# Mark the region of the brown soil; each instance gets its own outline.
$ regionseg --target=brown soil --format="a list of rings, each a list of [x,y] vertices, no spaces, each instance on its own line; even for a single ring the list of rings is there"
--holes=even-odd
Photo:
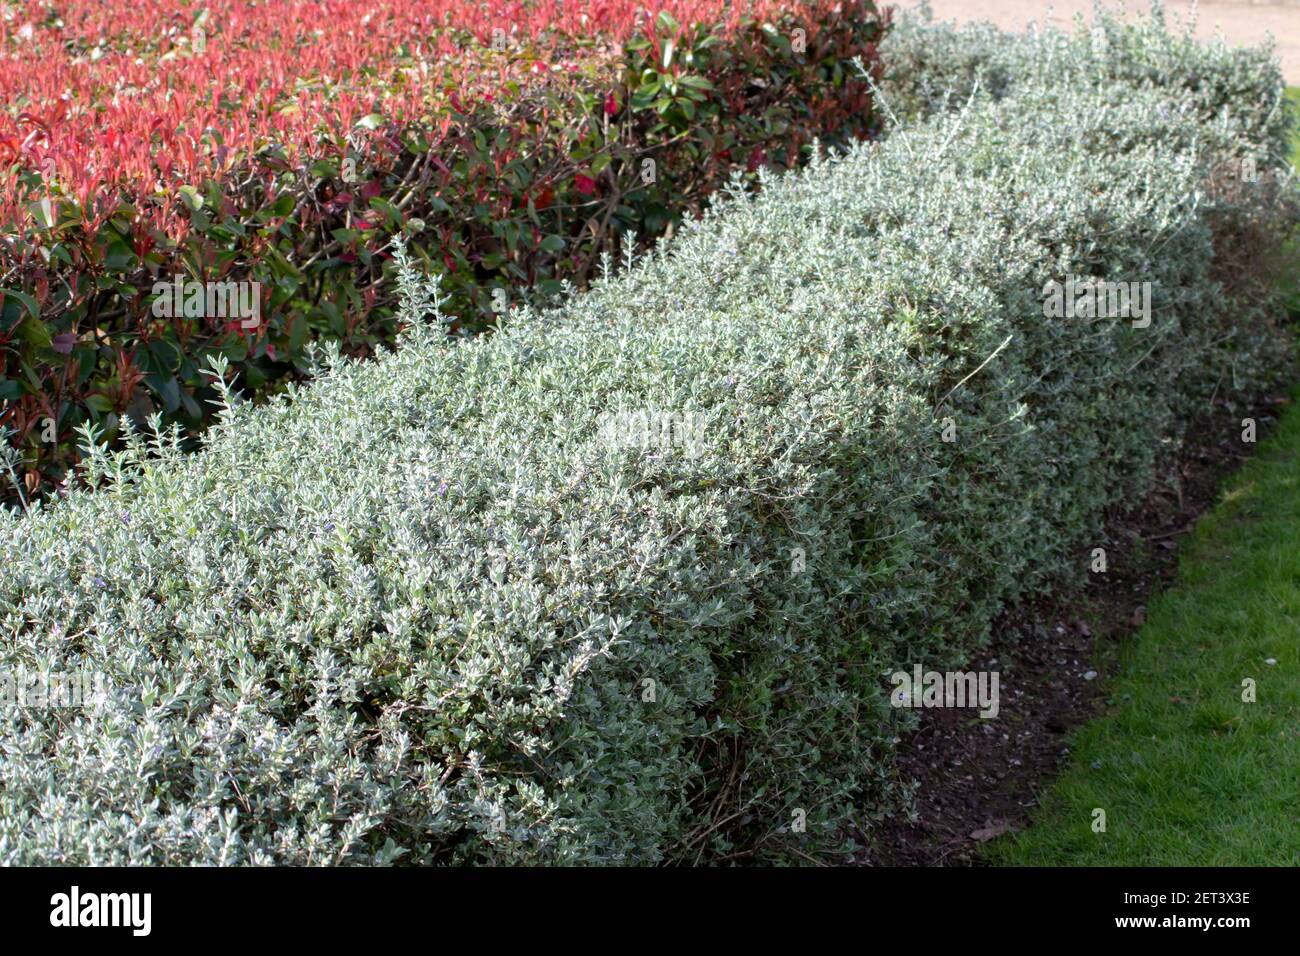
[[[1023,608],[1006,618],[994,633],[1045,633],[1042,639],[996,641],[971,660],[970,668],[1000,671],[1000,710],[996,719],[983,721],[972,709],[940,708],[923,710],[921,728],[901,742],[897,755],[899,780],[916,782],[915,818],[892,817],[855,836],[865,848],[854,861],[866,865],[969,865],[977,862],[981,843],[1025,826],[1042,790],[1051,783],[1069,755],[1068,733],[1102,711],[1098,689],[1116,647],[1143,623],[1148,598],[1174,575],[1180,538],[1190,531],[1197,516],[1214,501],[1222,482],[1255,448],[1238,440],[1240,419],[1253,415],[1264,433],[1288,399],[1278,389],[1250,411],[1217,408],[1189,438],[1189,448],[1141,508],[1108,523],[1107,538],[1111,565],[1106,574],[1089,574],[1087,586],[1075,594]],[[1120,552],[1141,555],[1140,561],[1113,561]]]

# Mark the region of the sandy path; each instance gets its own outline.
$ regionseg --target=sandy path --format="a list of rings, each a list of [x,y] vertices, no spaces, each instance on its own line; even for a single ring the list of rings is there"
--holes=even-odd
[[[1199,3],[1195,35],[1200,38],[1212,38],[1219,30],[1229,42],[1244,45],[1259,44],[1270,32],[1274,38],[1287,83],[1300,86],[1300,0],[1212,0]],[[1032,20],[1042,21],[1051,7],[1050,22],[1067,26],[1078,12],[1090,22],[1093,6],[1091,0],[969,0],[930,0],[937,20],[989,20],[1004,29],[1021,29]],[[1189,0],[1166,0],[1167,21],[1170,25],[1187,20],[1193,5]],[[1149,7],[1147,0],[1128,0],[1120,5],[1131,15],[1145,15]],[[907,8],[918,6],[920,0],[883,0],[883,4]],[[1113,9],[1117,4],[1111,0],[1104,5]]]

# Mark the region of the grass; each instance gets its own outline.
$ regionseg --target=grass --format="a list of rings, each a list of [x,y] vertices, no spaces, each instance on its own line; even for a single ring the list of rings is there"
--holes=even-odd
[[[1276,433],[1230,484],[1219,505],[1199,523],[1180,566],[1178,583],[1150,606],[1146,624],[1121,654],[1120,672],[1107,689],[1112,711],[1085,727],[1072,742],[1072,764],[1051,791],[1035,825],[989,850],[993,862],[1016,865],[1300,865],[1300,804],[1296,798],[1300,767],[1300,406],[1291,405]],[[1106,832],[1092,832],[1095,808],[1106,811]],[[1243,702],[1243,679],[1255,681],[1256,702]]]
[[[1180,563],[1177,583],[1150,606],[1146,624],[1119,655],[1117,676],[1106,687],[1109,711],[1073,737],[1071,765],[1048,793],[1034,825],[989,847],[990,861],[1010,865],[1300,865],[1300,601],[1300,404],[1291,404],[1275,433],[1229,484],[1216,508],[1201,520]],[[1092,830],[1096,809],[1105,810],[1105,832]],[[1292,160],[1300,166],[1300,130],[1296,130]],[[1254,682],[1255,702],[1243,701],[1247,679]],[[1287,92],[1300,105],[1300,88]]]
[[[1292,163],[1300,168],[1300,124],[1293,129],[1292,144]],[[1294,104],[1300,109],[1300,87],[1290,87],[1287,91],[1289,97]]]

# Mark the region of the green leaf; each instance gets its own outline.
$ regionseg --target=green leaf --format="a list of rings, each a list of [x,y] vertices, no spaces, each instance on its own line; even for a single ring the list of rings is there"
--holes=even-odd
[[[235,335],[229,342],[220,349],[220,353],[224,355],[233,362],[238,363],[244,361],[248,353],[248,340],[242,335]]]
[[[29,316],[39,319],[39,306],[33,297],[25,293],[5,288],[0,288],[0,309],[7,318],[9,314],[9,304],[7,300],[11,298],[25,307]],[[17,322],[17,315],[11,320]]]
[[[164,409],[169,414],[175,412],[180,406],[180,392],[179,385],[175,377],[156,374],[146,375],[146,382],[163,401]]]
[[[97,414],[102,415],[109,413],[113,410],[113,404],[109,398],[101,394],[93,394],[86,397],[84,401],[85,405]]]
[[[56,223],[57,215],[53,205],[48,197],[30,205],[33,215],[37,220],[40,225],[47,229],[53,228]]]
[[[677,81],[682,85],[699,90],[710,90],[714,89],[714,85],[705,77],[696,75],[680,76]]]
[[[115,241],[109,247],[105,256],[104,263],[105,267],[114,272],[121,272],[130,268],[136,259],[132,248],[120,241]]]
[[[655,90],[639,90],[633,96],[631,102],[631,108],[635,111],[647,109],[653,104],[657,89],[657,83]]]
[[[157,339],[149,342],[148,347],[148,352],[156,362],[158,368],[173,371],[180,367],[181,354],[176,345],[164,339]]]
[[[296,204],[296,200],[292,194],[287,192],[280,196],[270,208],[270,212],[274,217],[281,218],[288,216],[293,210]]]
[[[291,275],[300,281],[305,281],[305,277],[280,251],[275,245],[266,246],[265,255],[278,267],[277,274],[282,275],[286,274]]]
[[[192,212],[197,211],[204,205],[204,200],[195,187],[191,185],[184,185],[177,190],[181,200]]]
[[[403,212],[390,202],[380,197],[376,196],[371,199],[369,203],[370,208],[383,212],[391,228],[396,229],[400,229],[403,221]]]
[[[194,420],[200,420],[203,416],[202,410],[194,398],[188,392],[182,391],[180,395],[182,404],[187,415]]]
[[[52,338],[48,329],[39,316],[35,301],[30,296],[7,289],[5,293],[6,298],[12,297],[16,298],[26,306],[29,314],[20,321],[16,329],[17,336],[30,345],[40,349],[47,349],[52,348]]]

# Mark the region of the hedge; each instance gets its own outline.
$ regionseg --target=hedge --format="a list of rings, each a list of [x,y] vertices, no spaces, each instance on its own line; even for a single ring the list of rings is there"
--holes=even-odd
[[[1274,169],[1244,191],[1214,187],[1216,171],[1254,121],[1257,102],[1233,99],[1207,124],[1184,90],[1095,80],[1083,71],[1027,79],[998,100],[985,96],[790,175],[766,177],[756,197],[736,183],[726,202],[640,260],[606,265],[593,288],[554,310],[521,309],[499,334],[451,344],[441,332],[436,291],[409,269],[402,284],[408,330],[399,349],[366,363],[323,354],[317,380],[259,407],[229,400],[201,452],[183,455],[173,437],[134,435],[124,451],[87,453],[88,477],[101,488],[0,519],[0,658],[8,670],[102,673],[107,690],[88,709],[0,709],[0,861],[8,863],[621,863],[840,860],[854,831],[908,804],[888,757],[912,718],[889,707],[886,675],[897,668],[957,666],[988,637],[1004,609],[1084,573],[1106,509],[1139,503],[1208,381],[1237,397],[1273,376],[1290,350],[1287,335],[1213,274],[1221,221],[1289,215]],[[1043,286],[1072,274],[1152,282],[1153,322],[1045,318]]]
[[[1234,47],[1221,37],[1200,44],[1188,31],[1174,32],[1167,28],[1162,1],[1152,0],[1147,23],[1131,24],[1100,8],[1091,24],[1076,23],[1072,32],[1049,29],[1039,33],[1003,33],[987,22],[964,23],[932,22],[928,8],[902,13],[886,41],[889,69],[882,85],[896,116],[926,116],[939,109],[957,109],[977,87],[994,96],[1006,95],[1025,83],[1052,83],[1062,72],[1097,83],[1149,86],[1186,92],[1189,104],[1207,123],[1226,111],[1243,123],[1236,156],[1248,148],[1255,150],[1259,168],[1285,166],[1289,156],[1289,134],[1293,121],[1273,40],[1258,47]]]
[[[151,116],[145,100],[129,118],[117,92],[141,69],[128,54],[98,103],[78,103],[82,114],[116,106],[89,130],[92,143],[61,141],[86,122],[60,99],[73,67],[36,50],[13,137],[0,122],[0,212],[0,282],[0,418],[22,450],[29,495],[59,486],[77,461],[76,428],[90,420],[114,439],[122,417],[140,424],[155,409],[196,436],[210,419],[212,391],[204,374],[208,355],[225,355],[248,393],[266,394],[307,373],[311,342],[338,340],[348,355],[367,356],[397,335],[391,241],[404,234],[429,270],[444,276],[449,333],[482,331],[525,296],[556,297],[565,280],[582,287],[602,251],[639,236],[643,245],[694,214],[734,171],[799,166],[815,137],[863,138],[876,129],[866,84],[850,67],[854,56],[873,60],[885,23],[869,0],[723,3],[681,0],[652,16],[621,0],[577,21],[573,12],[534,6],[450,8],[448,23],[424,23],[434,13],[394,0],[374,9],[341,5],[323,39],[301,7],[226,5],[201,16],[208,34],[202,54],[187,48],[185,30],[137,24],[128,38],[64,40],[61,20],[46,44],[70,58],[98,41],[103,58],[75,70],[109,72],[119,44],[144,52],[167,83],[138,82],[162,98]],[[217,315],[157,316],[155,284],[178,276],[196,282],[258,282],[261,317],[250,329]],[[238,73],[247,89],[207,88],[210,74]],[[309,69],[321,45],[338,44],[340,62]],[[372,36],[394,36],[392,48],[363,55]],[[700,18],[679,23],[669,9]]]

